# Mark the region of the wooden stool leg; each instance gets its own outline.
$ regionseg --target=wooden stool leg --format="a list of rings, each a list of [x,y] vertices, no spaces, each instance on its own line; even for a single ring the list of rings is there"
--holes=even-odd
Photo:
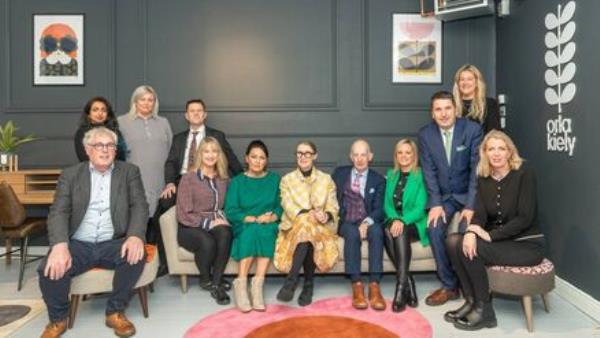
[[[548,294],[546,293],[542,294],[541,293],[541,297],[543,301],[544,307],[546,312],[549,313],[550,309],[549,305]]]
[[[180,275],[181,283],[182,292],[185,293],[187,292],[187,275]]]
[[[6,265],[10,265],[11,263],[12,240],[10,238],[6,238],[5,241],[6,259]]]
[[[532,307],[532,297],[530,296],[523,296],[522,300],[526,318],[527,324],[527,328],[530,333],[533,332],[533,328]]]
[[[149,314],[148,313],[148,287],[146,286],[142,286],[137,289],[144,318],[148,318]]]
[[[19,292],[22,288],[24,273],[25,266],[27,262],[28,252],[29,236],[26,236],[25,238],[21,240],[20,249],[20,264],[18,284],[18,290]]]
[[[80,301],[80,295],[71,295],[71,299],[69,311],[68,324],[68,329],[72,329],[74,324],[76,315]]]

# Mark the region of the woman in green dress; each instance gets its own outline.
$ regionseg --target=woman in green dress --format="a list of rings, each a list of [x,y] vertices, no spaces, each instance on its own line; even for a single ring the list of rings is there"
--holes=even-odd
[[[248,145],[245,155],[246,171],[232,179],[226,196],[225,213],[232,226],[234,236],[231,253],[231,257],[239,262],[238,278],[234,280],[234,297],[238,309],[243,312],[247,312],[253,309],[257,311],[265,311],[262,289],[266,272],[273,256],[280,218],[282,213],[279,187],[280,177],[275,173],[267,171],[268,150],[265,144],[259,140],[254,140]],[[247,276],[251,266],[256,260],[256,272],[251,282],[250,295],[248,293]]]

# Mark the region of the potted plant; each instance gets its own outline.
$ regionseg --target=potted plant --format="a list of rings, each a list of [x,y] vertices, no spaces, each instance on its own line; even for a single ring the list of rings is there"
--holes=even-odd
[[[32,134],[22,137],[16,135],[17,128],[12,121],[8,121],[4,126],[0,125],[0,168],[5,171],[7,167],[9,171],[18,170],[18,162],[16,152],[17,147],[23,144],[36,140],[37,138]]]

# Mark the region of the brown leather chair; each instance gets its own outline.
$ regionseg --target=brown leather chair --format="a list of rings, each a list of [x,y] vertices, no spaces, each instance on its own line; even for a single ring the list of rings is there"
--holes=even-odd
[[[20,252],[20,264],[18,284],[18,291],[21,291],[25,264],[38,260],[44,256],[34,256],[28,255],[28,248],[30,236],[46,231],[46,219],[34,218],[27,218],[25,207],[20,202],[10,185],[3,180],[0,184],[0,237],[5,237],[5,253],[0,256],[6,256],[6,265],[11,264],[11,255],[16,252]],[[12,250],[12,241],[17,239],[20,240],[20,248]]]

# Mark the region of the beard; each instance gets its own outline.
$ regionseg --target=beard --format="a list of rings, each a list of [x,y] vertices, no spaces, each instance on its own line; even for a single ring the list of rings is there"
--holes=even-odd
[[[60,50],[57,50],[48,55],[45,59],[47,63],[53,65],[59,63],[63,65],[66,65],[70,63],[72,59],[68,54],[66,54]]]

